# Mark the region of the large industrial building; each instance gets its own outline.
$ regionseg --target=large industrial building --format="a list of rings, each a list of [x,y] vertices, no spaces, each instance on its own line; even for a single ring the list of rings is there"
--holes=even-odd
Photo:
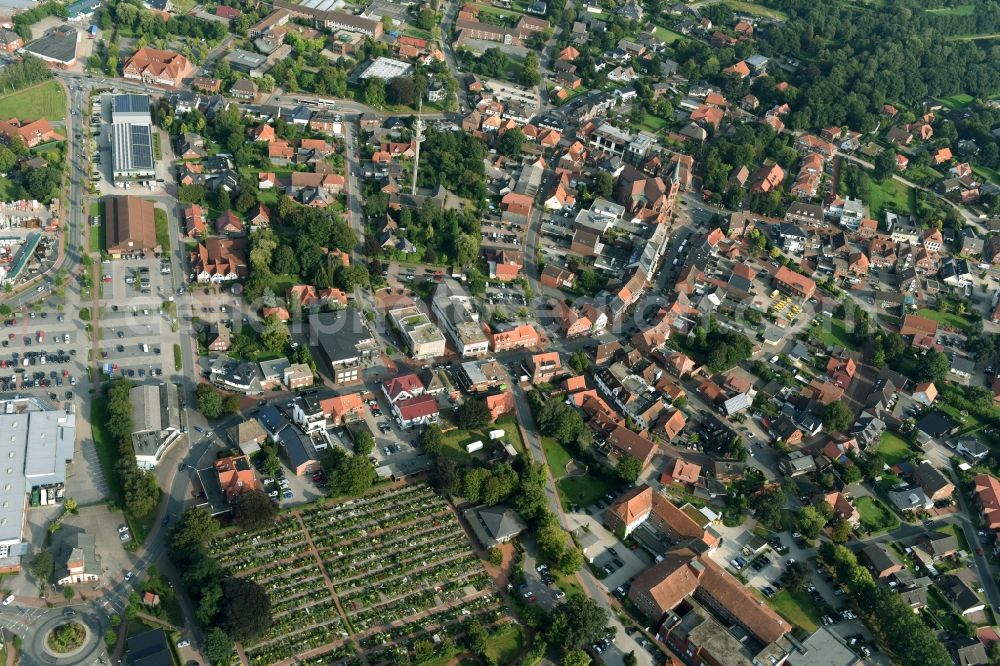
[[[152,121],[150,113],[150,99],[148,95],[132,94],[121,94],[113,96],[112,119],[112,137],[113,179],[116,185],[132,180],[155,177],[152,132]]]
[[[26,511],[29,500],[34,504],[50,504],[62,497],[66,476],[66,466],[73,459],[75,434],[75,413],[50,409],[48,404],[34,398],[0,401],[0,430],[5,434],[0,440],[3,482],[0,486],[0,573],[14,572],[20,570],[20,557],[27,552],[27,545],[22,538],[27,521]]]

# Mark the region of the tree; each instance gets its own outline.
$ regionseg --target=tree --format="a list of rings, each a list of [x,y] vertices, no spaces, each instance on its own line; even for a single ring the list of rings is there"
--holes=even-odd
[[[590,657],[583,649],[576,649],[568,652],[564,655],[561,662],[561,666],[589,666],[592,662]]]
[[[437,25],[438,15],[432,10],[428,8],[420,9],[416,22],[416,26],[421,30],[430,31]]]
[[[225,395],[222,401],[222,415],[226,415],[233,414],[239,411],[239,399],[237,395],[232,393]]]
[[[517,128],[506,130],[503,135],[499,137],[497,144],[497,151],[501,154],[510,157],[516,157],[520,155],[525,138],[524,132]]]
[[[503,551],[498,547],[492,547],[488,552],[488,558],[491,564],[495,566],[501,566],[503,559]]]
[[[812,571],[808,563],[801,561],[796,561],[787,567],[787,577],[789,589],[793,591],[803,591],[812,579]]]
[[[354,438],[354,447],[356,455],[364,456],[368,456],[373,450],[375,446],[375,441],[373,435],[367,431],[362,431]]]
[[[947,356],[943,353],[932,350],[928,350],[924,355],[918,357],[916,371],[918,378],[922,381],[932,381],[937,383],[941,382],[950,368],[950,362]]]
[[[852,526],[847,520],[839,519],[833,526],[831,529],[831,538],[834,543],[842,544],[848,542],[853,530]]]
[[[623,656],[623,660],[624,666],[637,666],[638,661],[634,651],[630,651]]]
[[[367,105],[376,109],[380,109],[386,104],[386,88],[385,81],[377,77],[373,77],[366,80],[362,90],[362,101]]]
[[[590,366],[590,359],[586,352],[582,350],[577,350],[572,353],[568,362],[571,368],[578,374],[583,374]]]
[[[594,177],[593,187],[593,191],[596,196],[606,198],[611,197],[614,187],[614,178],[611,174],[604,171],[598,171]]]
[[[629,484],[634,484],[637,480],[642,470],[642,461],[631,455],[626,455],[618,461],[616,468],[616,473],[619,478]]]
[[[881,182],[889,178],[895,173],[897,165],[896,162],[896,154],[894,150],[884,150],[875,157],[874,162],[874,175],[876,179]]]
[[[213,419],[219,418],[223,413],[222,397],[216,389],[209,384],[201,383],[196,390],[196,396],[198,400],[199,410],[206,418]]]
[[[205,545],[218,531],[220,526],[217,520],[208,512],[201,508],[196,507],[185,510],[180,519],[172,528],[169,537],[170,549],[181,552],[190,552]]]
[[[280,353],[284,351],[290,339],[290,335],[287,327],[276,314],[272,314],[265,318],[265,327],[261,334],[261,340],[267,350],[273,353]]]
[[[123,466],[120,460],[120,471],[125,497],[125,506],[127,511],[140,518],[149,515],[157,506],[161,492],[154,475],[147,471],[136,468],[133,461],[131,467]]]
[[[419,96],[413,77],[407,76],[401,76],[391,79],[386,87],[386,98],[389,103],[398,105],[409,106],[415,106]]]
[[[333,465],[333,474],[331,488],[339,494],[353,496],[358,495],[369,489],[375,481],[375,470],[366,457],[358,455],[349,456],[340,451]]]
[[[785,492],[779,487],[772,487],[760,492],[753,498],[752,505],[754,509],[754,514],[757,519],[766,525],[771,526],[778,526],[781,522],[781,514],[785,504]]]
[[[459,427],[465,430],[474,430],[487,426],[491,421],[491,413],[484,400],[475,399],[468,399],[454,411]]]
[[[297,255],[293,249],[287,245],[280,245],[274,252],[271,259],[271,268],[274,273],[278,275],[286,274],[289,275],[298,275],[300,271],[300,267]]]
[[[826,523],[826,519],[820,514],[818,510],[810,506],[805,506],[799,512],[796,523],[799,532],[806,538],[812,540],[816,539]]]
[[[255,582],[244,578],[230,577],[222,582],[222,596],[219,617],[219,626],[235,641],[245,642],[260,636],[270,628],[272,621],[270,600],[264,588]]]
[[[853,423],[854,417],[850,409],[842,402],[838,400],[831,403],[827,406],[824,412],[823,421],[824,428],[829,432],[843,432]]]
[[[264,528],[273,523],[277,510],[266,493],[262,490],[253,489],[239,493],[232,504],[233,517],[243,529],[256,531]]]
[[[437,455],[441,450],[443,446],[443,434],[440,428],[435,424],[430,424],[423,429],[418,438],[418,444],[422,451],[430,455]]]
[[[581,595],[567,598],[565,602],[557,607],[553,612],[549,624],[544,630],[544,636],[550,645],[558,646],[564,654],[594,643],[605,635],[608,619],[607,611],[591,599]]]
[[[214,664],[218,664],[229,663],[233,652],[234,646],[233,642],[225,632],[220,627],[213,627],[207,631],[205,636],[204,649],[204,655]]]
[[[36,579],[38,583],[42,586],[49,582],[53,575],[54,569],[54,560],[52,554],[46,550],[42,550],[33,556],[29,566],[29,571]]]

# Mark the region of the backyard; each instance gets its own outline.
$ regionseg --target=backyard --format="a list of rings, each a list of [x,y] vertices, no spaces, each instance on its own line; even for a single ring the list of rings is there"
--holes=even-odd
[[[406,485],[343,503],[314,506],[280,516],[276,522],[260,533],[232,532],[210,543],[210,550],[224,571],[254,580],[265,588],[272,603],[273,623],[269,632],[244,646],[251,664],[270,664],[298,658],[303,652],[316,650],[330,661],[343,656],[357,639],[370,663],[380,663],[388,656],[387,649],[410,648],[418,640],[442,631],[457,637],[468,618],[477,616],[485,627],[506,625],[506,612],[492,590],[493,584],[448,505],[426,485]],[[521,644],[520,632],[497,633],[496,651],[504,656]]]
[[[896,434],[888,431],[884,431],[881,436],[880,441],[876,451],[890,467],[895,465],[913,452],[908,443]]]
[[[615,491],[615,485],[604,477],[589,473],[579,476],[566,476],[558,480],[557,486],[565,501],[583,507],[592,505],[609,493]]]
[[[0,118],[5,119],[16,118],[31,121],[45,118],[53,121],[64,120],[66,113],[66,96],[63,88],[57,81],[50,80],[0,98]]]
[[[525,449],[516,420],[511,416],[499,418],[497,422],[488,426],[480,431],[470,431],[459,429],[455,429],[444,432],[442,440],[443,444],[442,454],[460,464],[464,464],[475,458],[486,460],[490,446],[489,431],[494,430],[505,430],[503,441],[509,443],[521,454],[525,454]],[[465,446],[476,441],[482,441],[485,448],[471,454],[467,452]]]
[[[915,190],[900,182],[890,178],[882,182],[872,179],[868,193],[868,203],[871,216],[876,219],[883,219],[885,211],[891,211],[904,214],[913,214],[915,210]]]
[[[788,589],[782,589],[767,601],[771,607],[794,625],[807,633],[811,633],[816,630],[820,623],[821,611],[805,592],[793,592]]]
[[[811,334],[817,339],[827,346],[840,346],[854,350],[858,349],[851,332],[847,330],[846,322],[842,319],[832,318],[822,318],[818,320],[818,324],[812,329]]]
[[[653,35],[657,38],[662,40],[669,45],[679,40],[683,39],[683,35],[668,29],[661,26],[656,26],[653,31]]]
[[[862,527],[870,532],[876,532],[894,529],[899,526],[899,520],[891,511],[875,498],[868,496],[856,498],[854,505],[860,515],[860,522]]]

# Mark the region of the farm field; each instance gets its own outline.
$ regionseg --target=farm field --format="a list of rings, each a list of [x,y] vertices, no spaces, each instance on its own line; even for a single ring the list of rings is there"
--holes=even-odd
[[[24,89],[11,94],[0,97],[0,118],[16,118],[31,121],[43,118],[54,121],[63,120],[66,114],[66,98],[64,90],[60,84],[51,80]]]
[[[493,589],[493,583],[450,508],[428,485],[408,485],[338,504],[321,504],[286,513],[264,531],[231,533],[210,543],[211,552],[226,573],[248,578],[263,586],[271,599],[273,623],[268,633],[243,647],[252,666],[295,660],[304,663],[326,663],[362,651],[368,664],[398,659],[400,650],[417,650],[419,642],[437,633],[460,637],[470,616],[479,618],[487,628],[506,626],[508,617]]]

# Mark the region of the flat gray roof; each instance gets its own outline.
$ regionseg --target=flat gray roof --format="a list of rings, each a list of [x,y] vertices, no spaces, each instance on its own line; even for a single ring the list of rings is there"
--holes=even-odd
[[[43,59],[63,63],[71,63],[76,59],[77,55],[78,32],[72,28],[66,26],[51,30],[40,38],[26,45],[25,50]]]

